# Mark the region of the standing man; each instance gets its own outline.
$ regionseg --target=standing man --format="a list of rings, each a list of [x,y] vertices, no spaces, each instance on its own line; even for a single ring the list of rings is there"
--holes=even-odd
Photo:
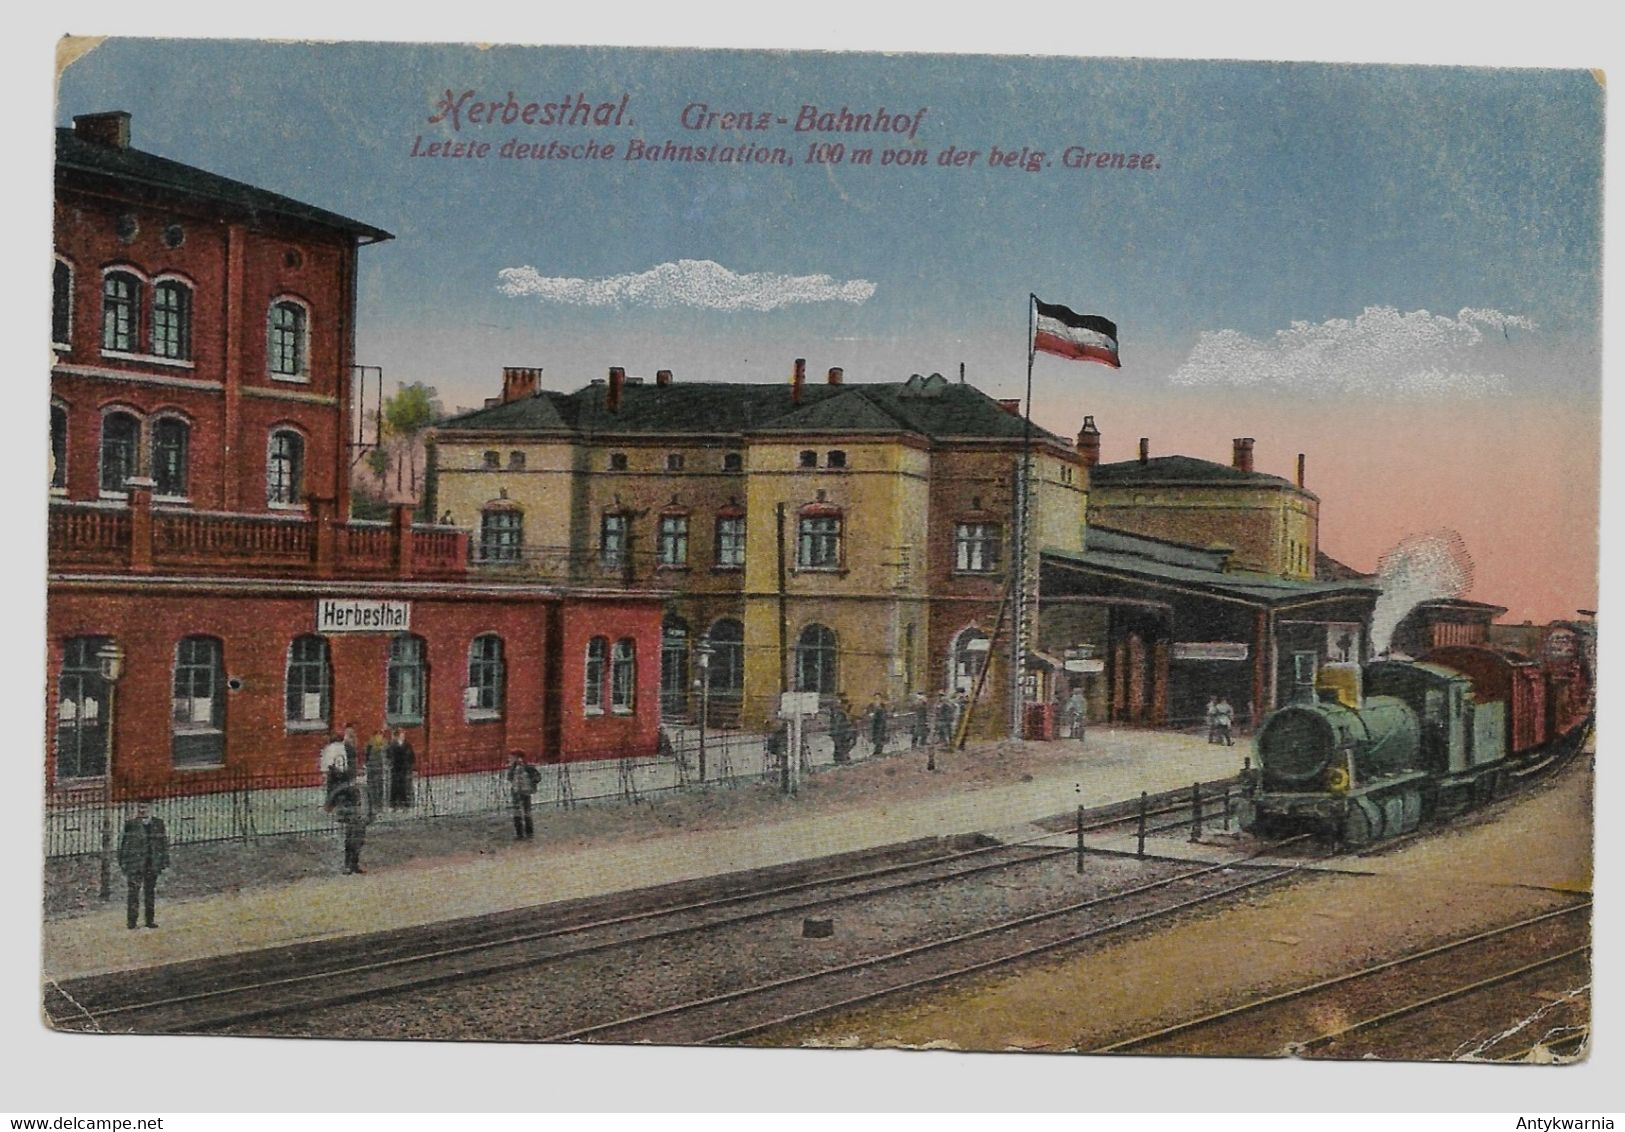
[[[523,752],[516,749],[510,752],[510,763],[506,772],[516,839],[520,840],[533,839],[532,799],[540,779],[540,770],[528,763]]]
[[[365,755],[365,782],[369,812],[375,814],[383,808],[385,800],[387,772],[386,768],[387,728],[381,726],[367,744]]]
[[[1218,701],[1216,696],[1209,695],[1205,713],[1205,719],[1207,730],[1207,741],[1211,744],[1218,743]]]
[[[888,739],[888,728],[887,707],[881,694],[877,691],[868,709],[870,736],[874,755],[881,755]]]
[[[843,765],[851,762],[851,752],[856,742],[856,734],[846,710],[844,701],[837,701],[829,707],[829,731],[832,743],[834,763]]]
[[[143,800],[137,804],[134,816],[125,823],[118,849],[119,865],[128,882],[127,927],[132,930],[137,927],[137,918],[143,896],[145,901],[145,927],[156,928],[155,915],[156,884],[159,874],[168,867],[168,842],[166,829],[161,819],[149,816],[148,803]]]
[[[398,727],[393,730],[391,741],[387,749],[389,768],[389,805],[394,808],[409,808],[413,801],[413,777],[415,765],[415,751],[408,740],[404,729]]]
[[[926,745],[929,739],[929,726],[930,706],[923,693],[915,692],[912,699],[910,725],[911,748],[918,748]]]
[[[370,819],[358,787],[353,781],[343,781],[331,792],[328,808],[334,813],[342,831],[345,874],[361,874],[365,872],[359,863],[367,826]]]
[[[944,746],[953,744],[957,727],[959,712],[956,694],[944,694],[938,702],[936,714],[936,741]]]
[[[1234,720],[1234,711],[1227,697],[1221,696],[1214,709],[1215,730],[1217,737],[1214,741],[1221,742],[1228,747],[1232,745],[1232,728]]]
[[[1087,710],[1085,697],[1081,686],[1073,689],[1065,705],[1065,712],[1069,735],[1074,740],[1082,741],[1085,736]]]

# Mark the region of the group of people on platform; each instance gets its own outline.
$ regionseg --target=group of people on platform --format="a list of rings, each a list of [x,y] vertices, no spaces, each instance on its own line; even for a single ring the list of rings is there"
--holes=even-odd
[[[910,750],[951,744],[955,739],[965,703],[964,693],[927,695],[916,692],[901,706],[889,704],[878,692],[856,720],[849,701],[842,695],[820,712],[832,745],[834,763],[849,764],[861,737],[867,740],[871,755],[883,754],[894,741],[900,742],[906,734]],[[782,759],[788,742],[788,726],[781,723],[766,736],[766,751],[773,760]]]
[[[318,756],[326,793],[324,809],[333,814],[343,833],[345,874],[365,873],[359,861],[367,829],[375,814],[387,806],[400,809],[412,806],[416,755],[402,728],[380,728],[363,750],[360,746],[354,723],[332,736]]]

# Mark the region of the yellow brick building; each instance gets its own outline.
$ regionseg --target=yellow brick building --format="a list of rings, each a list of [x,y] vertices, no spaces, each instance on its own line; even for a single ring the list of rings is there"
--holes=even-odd
[[[1303,486],[1301,456],[1298,483],[1253,470],[1253,439],[1237,438],[1229,465],[1186,456],[1151,457],[1143,439],[1139,459],[1091,466],[1088,524],[1195,547],[1230,550],[1229,568],[1304,581],[1315,578],[1320,500]],[[1094,433],[1093,448],[1098,451],[1098,433]]]
[[[972,688],[979,667],[992,657],[972,730],[987,735],[1009,729],[1009,620],[991,643],[1015,553],[1013,535],[1025,424],[1014,406],[934,375],[893,383],[847,383],[838,368],[822,383],[807,382],[798,362],[797,378],[786,384],[678,382],[665,370],[650,384],[612,368],[609,378],[567,394],[537,390],[537,370],[505,370],[503,398],[445,423],[434,433],[430,504],[441,519],[470,529],[479,571],[669,592],[662,669],[663,712],[672,720],[698,717],[699,653],[706,653],[712,721],[759,726],[772,717],[781,690],[810,690],[860,711],[876,697],[900,705],[914,695]],[[1027,543],[1031,579],[1045,548],[1081,550],[1089,490],[1083,457],[1063,438],[1032,428],[1033,534]]]

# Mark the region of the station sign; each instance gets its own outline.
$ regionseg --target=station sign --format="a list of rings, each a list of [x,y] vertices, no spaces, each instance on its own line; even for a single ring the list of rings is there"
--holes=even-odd
[[[323,633],[364,632],[403,632],[410,629],[411,601],[326,598],[316,600],[316,632]]]
[[[1250,653],[1248,642],[1224,642],[1177,642],[1172,645],[1172,660],[1237,662],[1246,661]]]

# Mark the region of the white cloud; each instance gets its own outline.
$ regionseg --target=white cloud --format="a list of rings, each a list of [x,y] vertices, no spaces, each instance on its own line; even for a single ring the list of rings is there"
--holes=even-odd
[[[713,261],[686,259],[658,265],[646,271],[594,279],[543,276],[531,265],[500,269],[498,290],[512,297],[533,297],[542,302],[581,306],[643,306],[659,308],[684,307],[728,311],[768,311],[794,304],[834,301],[862,304],[874,294],[875,284],[866,280],[840,281],[823,274],[794,276],[765,272],[738,274]]]
[[[1485,367],[1496,343],[1511,329],[1533,331],[1536,325],[1526,317],[1485,309],[1464,308],[1453,318],[1422,310],[1403,313],[1392,307],[1368,307],[1354,319],[1335,319],[1317,324],[1300,321],[1262,341],[1233,330],[1204,332],[1170,380],[1178,385],[1289,388],[1299,391],[1417,398],[1498,395],[1512,391],[1506,376]],[[1498,333],[1487,340],[1485,329]]]

